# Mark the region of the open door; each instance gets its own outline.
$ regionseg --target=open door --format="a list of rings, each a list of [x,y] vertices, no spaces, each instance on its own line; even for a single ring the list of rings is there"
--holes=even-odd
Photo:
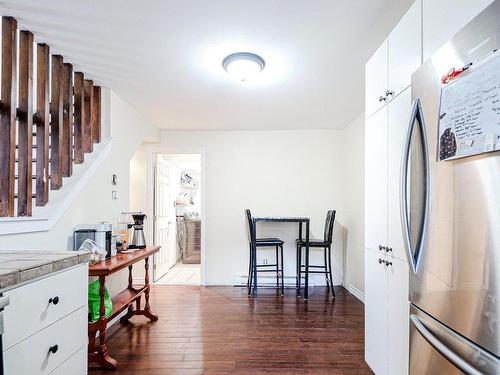
[[[155,256],[154,265],[154,272],[153,276],[155,282],[167,273],[169,269],[175,265],[177,257],[175,243],[175,214],[174,199],[171,187],[169,162],[161,155],[156,155],[154,172],[155,178],[154,207],[154,243],[162,247]]]

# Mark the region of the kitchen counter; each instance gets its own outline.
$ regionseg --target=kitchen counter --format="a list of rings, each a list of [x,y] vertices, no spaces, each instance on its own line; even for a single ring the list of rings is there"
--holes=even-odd
[[[81,251],[0,251],[0,293],[17,285],[45,275],[84,263],[88,262],[90,257],[90,253]]]

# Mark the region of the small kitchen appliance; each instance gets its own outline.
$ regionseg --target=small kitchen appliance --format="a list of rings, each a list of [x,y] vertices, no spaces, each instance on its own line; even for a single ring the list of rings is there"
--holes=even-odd
[[[144,221],[147,217],[146,214],[139,212],[135,213],[132,213],[132,217],[134,221],[133,230],[132,240],[129,245],[129,248],[134,249],[140,249],[146,247],[146,243],[144,233]]]
[[[79,225],[74,228],[74,233],[73,237],[74,243],[74,250],[78,250],[83,242],[87,239],[90,239],[96,242],[97,245],[102,249],[106,251],[106,259],[109,259],[111,256],[112,244],[112,224],[107,223],[103,222],[98,224],[87,224]]]

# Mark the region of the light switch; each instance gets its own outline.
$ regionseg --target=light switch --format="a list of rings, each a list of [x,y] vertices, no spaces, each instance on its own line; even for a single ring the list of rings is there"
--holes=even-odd
[[[118,199],[117,192],[118,191],[114,190],[112,192],[112,199]]]

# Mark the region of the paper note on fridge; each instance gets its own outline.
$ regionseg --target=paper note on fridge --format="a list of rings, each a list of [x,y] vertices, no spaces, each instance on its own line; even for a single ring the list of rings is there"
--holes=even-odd
[[[459,77],[442,87],[441,94],[440,117],[439,121],[438,160],[447,160],[469,156],[492,151],[500,150],[500,56],[496,53],[485,61],[474,65]]]

